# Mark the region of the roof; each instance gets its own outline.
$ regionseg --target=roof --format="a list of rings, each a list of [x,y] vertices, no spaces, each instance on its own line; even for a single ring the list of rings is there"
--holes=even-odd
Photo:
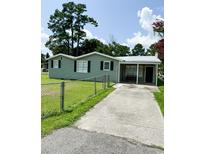
[[[107,55],[102,53],[96,52],[93,52],[79,56],[75,57],[70,55],[63,54],[61,53],[53,56],[47,59],[48,60],[52,59],[56,57],[61,56],[75,60],[78,59],[89,56],[96,54],[101,56],[113,59],[119,61],[121,61],[121,63],[125,63],[129,64],[134,63],[150,63],[148,64],[154,63],[158,63],[162,62],[157,58],[159,57],[153,56],[129,56],[115,57]]]
[[[133,63],[131,62],[138,63],[160,63],[161,61],[157,58],[159,57],[153,56],[124,56],[120,57],[117,57],[117,58],[122,60],[123,62],[128,63]]]
[[[121,59],[116,58],[118,57],[113,57],[102,53],[96,52],[93,52],[79,56],[75,57],[70,55],[63,54],[61,53],[53,56],[47,59],[48,60],[52,59],[59,56],[68,57],[66,58],[75,59],[73,60],[78,59],[85,57],[96,54],[102,56],[116,60],[121,61]]]
[[[92,53],[85,54],[77,57],[77,59],[78,59],[89,56],[95,54],[103,56],[109,58],[114,59],[120,61],[122,60],[120,59],[119,59],[116,57],[110,56],[102,53],[96,52],[90,52]]]
[[[60,53],[60,54],[55,55],[46,59],[47,60],[49,60],[59,56],[68,57],[66,58],[74,59],[76,57],[73,56]]]

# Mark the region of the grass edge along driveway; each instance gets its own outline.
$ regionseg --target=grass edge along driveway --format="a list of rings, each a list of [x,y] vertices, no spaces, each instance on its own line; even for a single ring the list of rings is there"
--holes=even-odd
[[[72,124],[82,116],[91,108],[94,106],[109,94],[115,89],[112,87],[101,92],[95,96],[87,100],[83,103],[75,108],[72,112],[66,113],[66,112],[60,115],[51,117],[44,119],[41,120],[41,136],[43,137],[51,133],[52,133],[53,130],[68,126],[69,126]]]
[[[159,92],[154,92],[155,99],[156,99],[161,111],[164,117],[164,86],[159,86]]]

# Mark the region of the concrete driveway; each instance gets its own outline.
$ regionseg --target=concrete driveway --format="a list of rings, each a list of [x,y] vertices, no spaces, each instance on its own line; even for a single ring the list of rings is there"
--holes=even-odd
[[[152,92],[158,90],[153,86],[143,86],[132,84],[116,84],[117,89],[101,102],[97,105],[78,121],[73,125],[80,129],[82,129],[99,133],[108,134],[115,136],[122,137],[134,142],[145,144],[151,146],[164,147],[163,139],[164,141],[163,117],[157,104],[152,93]]]

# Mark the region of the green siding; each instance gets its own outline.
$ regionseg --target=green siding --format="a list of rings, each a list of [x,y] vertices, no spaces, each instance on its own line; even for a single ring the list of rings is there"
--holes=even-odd
[[[81,79],[90,78],[98,76],[109,75],[112,82],[118,82],[118,66],[119,62],[116,60],[99,55],[95,54],[88,56],[78,59],[76,60],[84,60],[91,61],[90,73],[84,73],[74,72],[74,60],[72,59],[61,56],[56,57],[51,60],[57,60],[58,60],[62,58],[61,64],[61,68],[51,68],[51,61],[50,59],[49,62],[49,77],[52,78],[72,79]],[[113,61],[114,63],[114,67],[113,71],[106,71],[100,70],[100,62],[102,61]]]

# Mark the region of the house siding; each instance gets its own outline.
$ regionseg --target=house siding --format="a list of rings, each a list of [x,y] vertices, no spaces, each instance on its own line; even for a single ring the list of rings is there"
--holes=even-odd
[[[109,75],[110,77],[110,81],[114,82],[118,82],[118,67],[119,61],[106,57],[100,55],[94,54],[89,56],[88,56],[77,59],[78,60],[86,60],[91,62],[90,68],[90,72],[88,73],[84,73],[74,72],[74,59],[66,58],[68,57],[59,56],[52,59],[53,60],[61,60],[61,68],[51,68],[51,60],[49,60],[49,76],[50,78],[69,79],[79,79],[77,80],[83,79],[96,77],[105,75]],[[113,71],[105,71],[100,69],[100,65],[101,61],[113,61],[114,65],[114,67]]]

